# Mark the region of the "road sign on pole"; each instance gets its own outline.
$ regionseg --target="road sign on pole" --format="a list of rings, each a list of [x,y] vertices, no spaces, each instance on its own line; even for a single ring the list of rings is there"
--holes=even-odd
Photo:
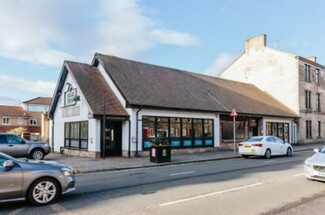
[[[235,109],[236,108],[233,108],[230,114],[230,116],[236,117],[238,115]]]
[[[234,150],[234,154],[236,154],[236,132],[235,121],[235,117],[238,115],[235,109],[234,107],[229,115],[233,117],[233,134]]]

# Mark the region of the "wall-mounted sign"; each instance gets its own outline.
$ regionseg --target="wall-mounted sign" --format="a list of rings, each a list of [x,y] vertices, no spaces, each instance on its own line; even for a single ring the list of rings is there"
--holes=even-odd
[[[67,83],[68,87],[66,92],[65,90],[64,97],[64,105],[65,107],[69,106],[73,106],[77,104],[77,101],[81,100],[80,99],[80,98],[77,94],[77,89],[72,87],[73,86],[69,83]]]
[[[66,107],[62,109],[62,115],[63,119],[65,117],[80,116],[80,106],[74,106],[70,107]]]

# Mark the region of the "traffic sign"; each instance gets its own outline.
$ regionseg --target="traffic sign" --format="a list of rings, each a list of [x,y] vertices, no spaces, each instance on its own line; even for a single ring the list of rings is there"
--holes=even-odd
[[[238,115],[235,109],[236,108],[233,108],[230,114],[230,116],[236,117]]]

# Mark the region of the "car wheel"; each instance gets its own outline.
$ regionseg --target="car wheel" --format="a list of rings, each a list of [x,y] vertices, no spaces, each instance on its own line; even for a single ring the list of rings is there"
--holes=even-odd
[[[290,148],[288,148],[286,154],[286,156],[290,157],[291,155],[292,157],[292,149]]]
[[[249,156],[247,155],[240,155],[244,158],[249,158]]]
[[[59,189],[58,184],[54,179],[48,178],[43,178],[38,180],[33,183],[28,191],[27,196],[28,200],[33,204],[38,205],[46,205],[54,201],[59,195]]]
[[[32,150],[32,151],[30,155],[30,159],[31,158],[35,160],[41,160],[43,159],[45,155],[44,156],[44,151],[41,149],[36,149]]]
[[[264,156],[265,156],[266,159],[269,159],[271,156],[271,150],[269,149],[267,149]]]

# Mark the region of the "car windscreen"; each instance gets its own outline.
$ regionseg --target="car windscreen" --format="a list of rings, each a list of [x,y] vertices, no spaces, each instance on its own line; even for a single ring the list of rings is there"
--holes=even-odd
[[[263,140],[263,137],[252,137],[254,138],[250,138],[245,141],[246,142],[259,142]]]
[[[323,149],[322,148],[320,152],[325,154],[325,146]]]

